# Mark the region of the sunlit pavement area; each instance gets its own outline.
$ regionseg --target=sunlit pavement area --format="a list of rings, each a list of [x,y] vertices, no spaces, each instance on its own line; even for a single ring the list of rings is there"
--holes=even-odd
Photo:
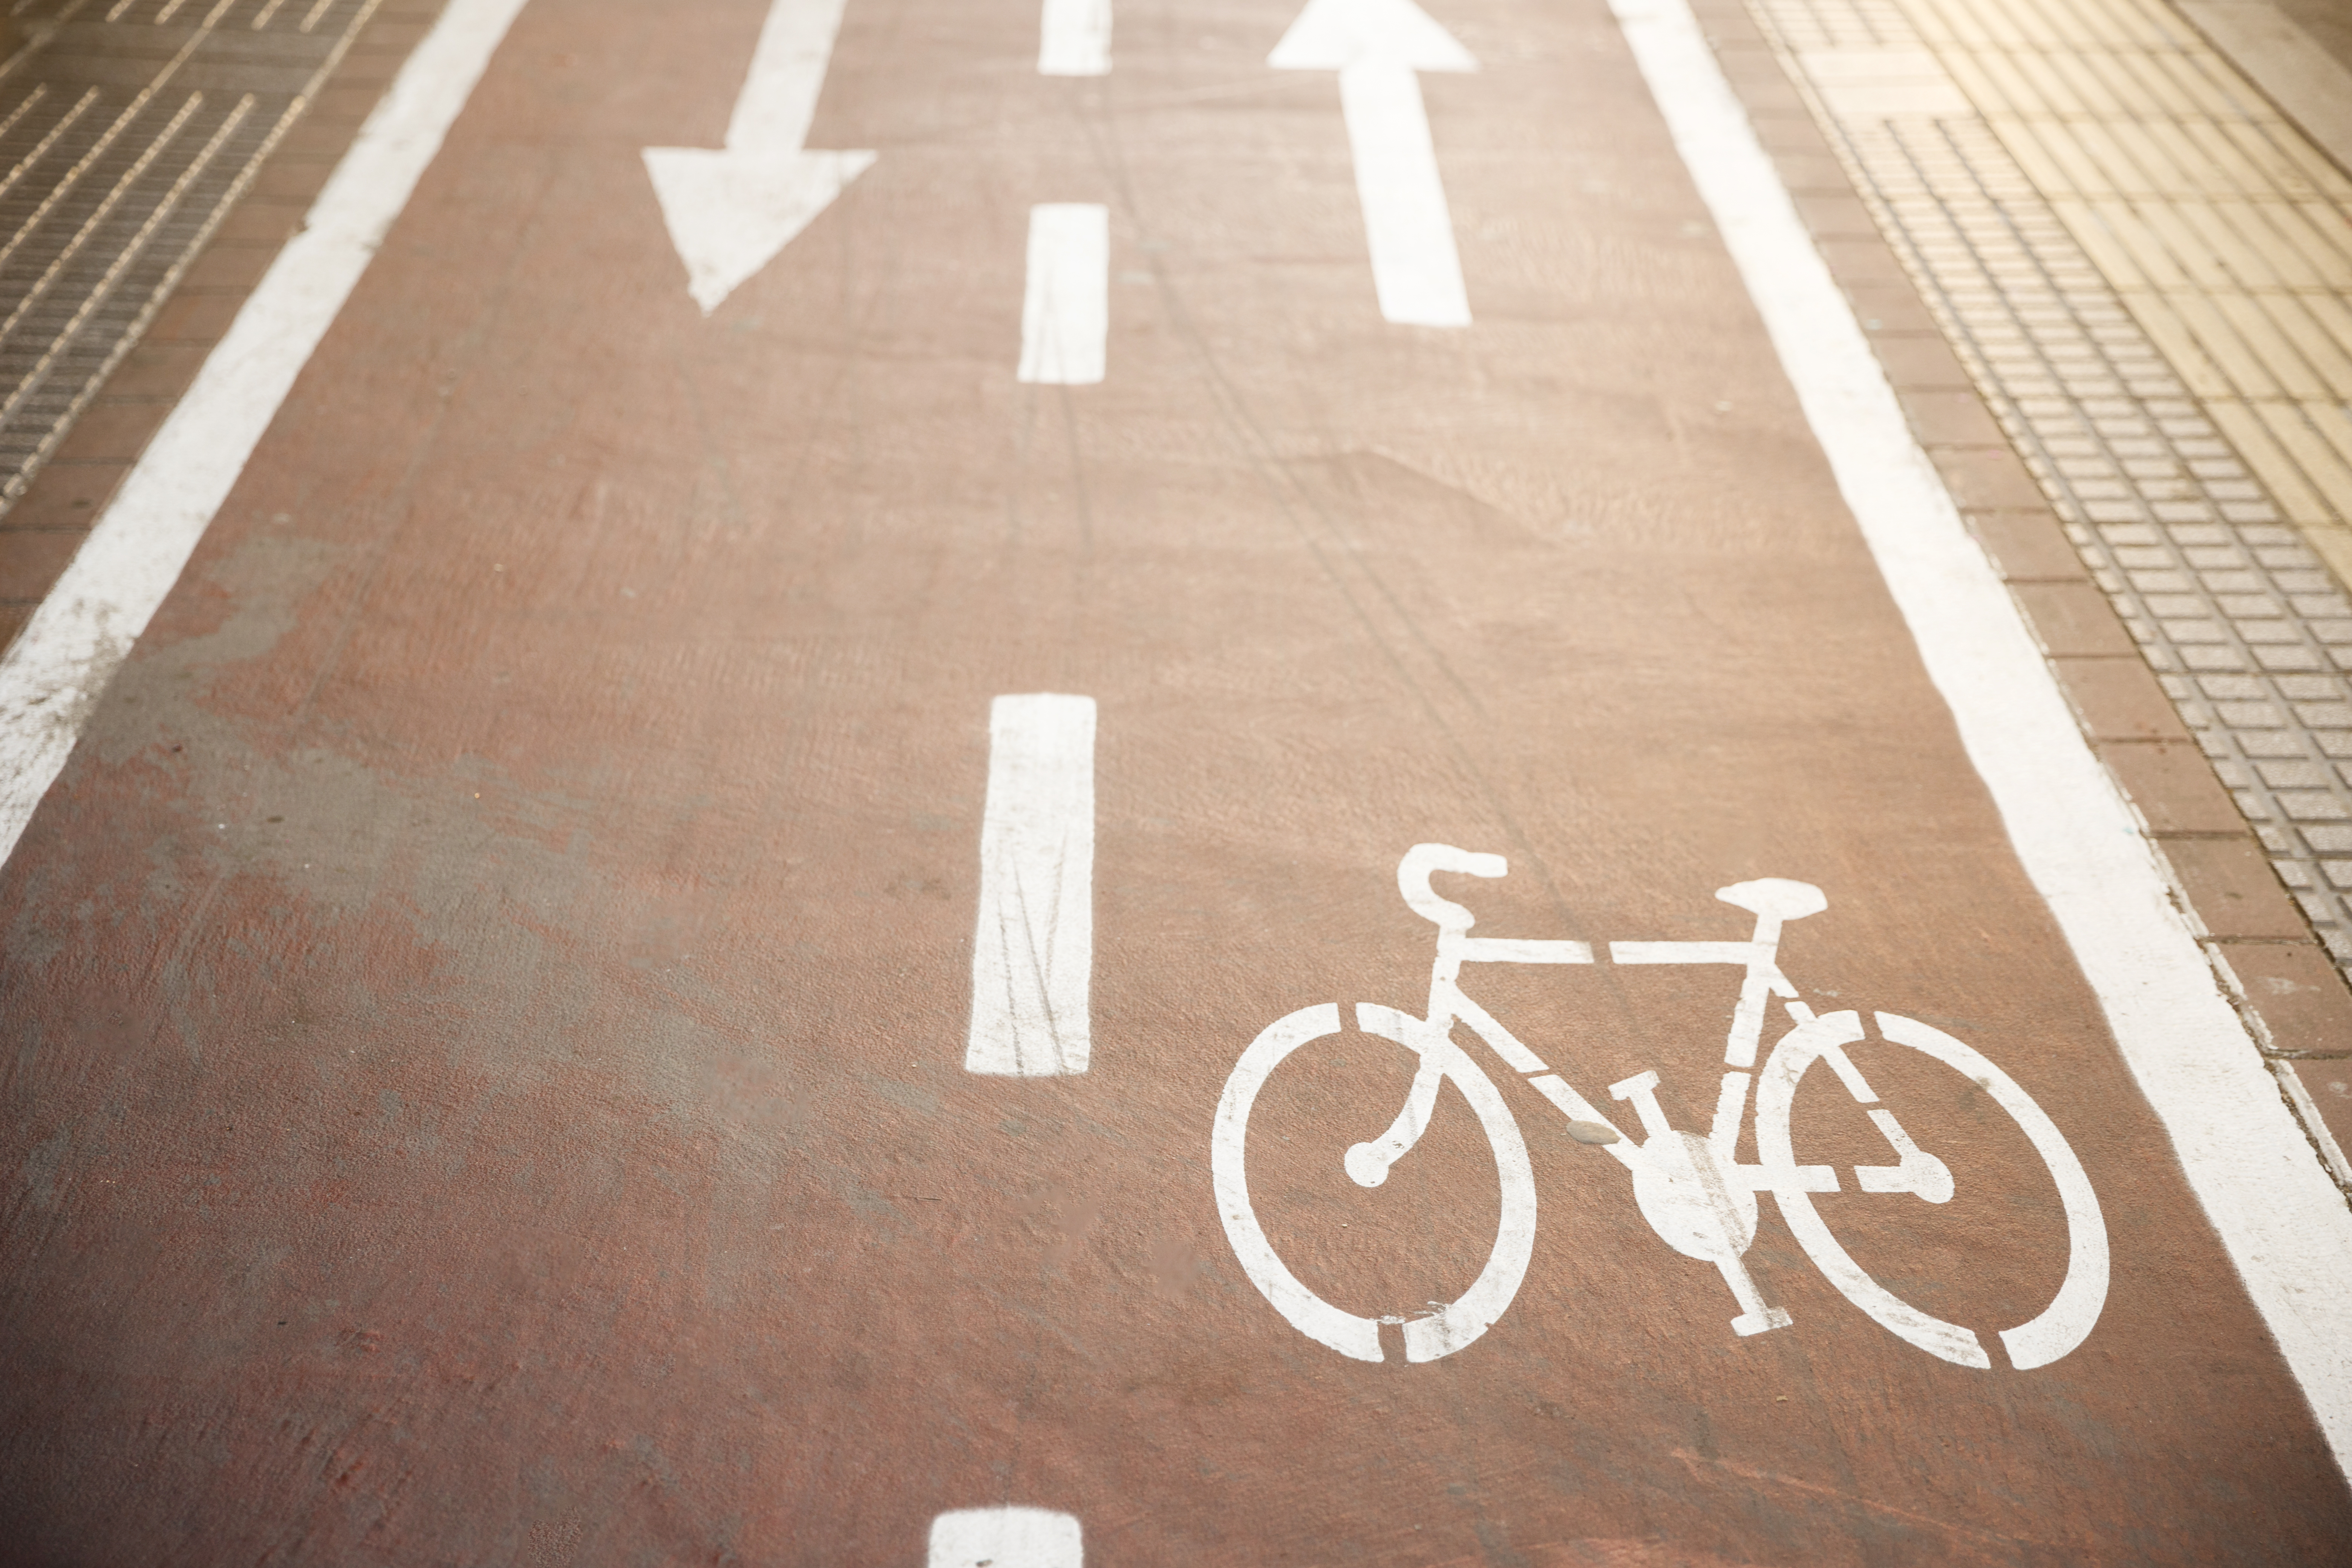
[[[2334,0],[17,0],[0,45],[0,1563],[1672,1565],[2342,1563],[2352,1509],[2352,10]]]

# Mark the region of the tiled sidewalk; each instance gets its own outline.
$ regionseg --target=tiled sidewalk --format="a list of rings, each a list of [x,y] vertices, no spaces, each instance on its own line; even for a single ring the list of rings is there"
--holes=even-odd
[[[2326,1169],[2352,1195],[2352,985],[2315,931],[2342,938],[2344,900],[2326,880],[2344,777],[2337,770],[2347,695],[2336,657],[2340,585],[2188,386],[1894,0],[1694,0],[1711,45],[1836,280],[1861,318],[1912,427],[2038,638],[2091,743],[2137,809],[2195,929]],[[2206,752],[2218,748],[2240,786],[2233,800]],[[2294,130],[2262,105],[2280,134]],[[2283,876],[2305,882],[2292,900]]]
[[[2192,29],[2156,0],[2056,0],[2030,6],[1983,0],[1755,0],[1750,7],[1809,98],[1876,221],[2116,610],[2337,963],[2352,969],[2352,607],[2320,557],[2352,566],[2352,184]]]

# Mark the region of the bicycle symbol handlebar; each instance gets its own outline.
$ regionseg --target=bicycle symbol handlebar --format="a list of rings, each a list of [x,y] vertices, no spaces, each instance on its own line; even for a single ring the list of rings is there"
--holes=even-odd
[[[1507,861],[1499,855],[1462,851],[1444,845],[1423,844],[1412,847],[1398,863],[1397,882],[1408,907],[1440,928],[1441,932],[1466,933],[1476,919],[1466,908],[1439,897],[1431,888],[1430,878],[1433,873],[1444,871],[1496,879],[1507,874]]]

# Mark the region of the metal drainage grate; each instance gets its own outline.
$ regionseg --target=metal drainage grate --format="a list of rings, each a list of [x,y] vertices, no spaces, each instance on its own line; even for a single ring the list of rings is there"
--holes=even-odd
[[[69,0],[49,11],[20,3],[16,11],[37,40],[0,76],[0,510],[17,500],[119,360],[134,345],[184,273],[381,0]]]

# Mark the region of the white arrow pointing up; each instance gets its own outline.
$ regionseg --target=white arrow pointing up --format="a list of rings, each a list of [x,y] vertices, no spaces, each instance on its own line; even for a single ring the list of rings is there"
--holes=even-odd
[[[1391,322],[1438,327],[1466,327],[1471,321],[1454,233],[1416,73],[1422,71],[1475,72],[1477,61],[1454,38],[1410,0],[1310,0],[1267,59],[1276,69],[1337,70],[1379,301],[1383,317]]]
[[[804,148],[846,0],[773,0],[729,128],[724,150],[648,147],[642,152],[671,237],[688,269],[690,293],[707,315],[773,258],[877,159],[873,151],[809,151]]]

